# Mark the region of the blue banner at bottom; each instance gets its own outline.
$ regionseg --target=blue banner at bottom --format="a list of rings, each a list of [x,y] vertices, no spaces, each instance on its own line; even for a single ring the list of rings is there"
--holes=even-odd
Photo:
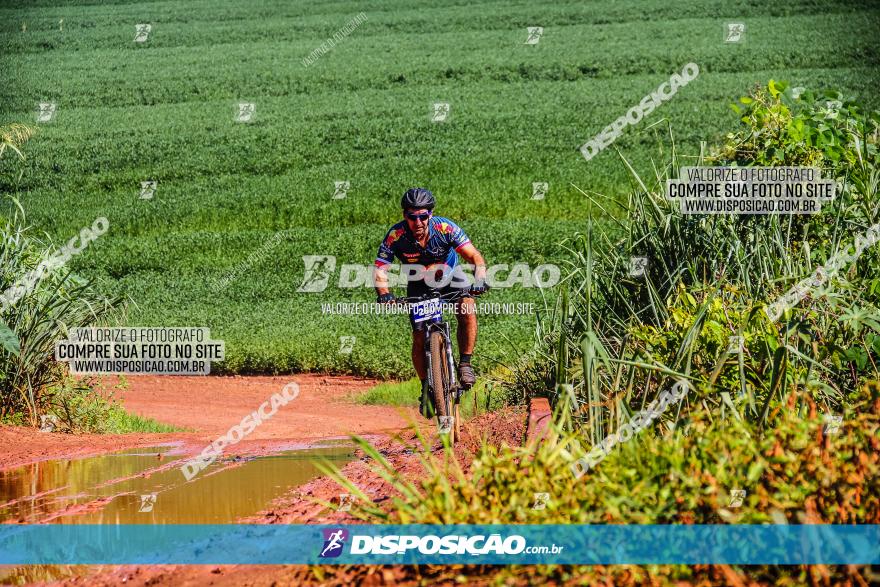
[[[845,564],[880,564],[880,525],[337,525],[0,525],[0,565],[48,564],[566,564],[727,564],[750,565]]]

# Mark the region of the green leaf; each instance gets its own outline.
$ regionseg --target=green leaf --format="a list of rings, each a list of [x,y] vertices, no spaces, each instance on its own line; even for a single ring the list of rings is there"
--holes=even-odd
[[[880,322],[871,317],[861,317],[861,323],[870,328],[876,332],[880,333]]]
[[[770,409],[770,404],[772,399],[779,390],[780,396],[784,387],[787,374],[788,364],[788,349],[784,346],[780,346],[773,354],[771,379],[771,383],[765,401],[760,418],[760,427],[763,428],[767,421]]]
[[[880,356],[880,336],[874,336],[871,345],[872,348],[877,355]]]
[[[855,363],[859,371],[863,370],[867,364],[868,358],[867,354],[863,348],[859,346],[855,346],[846,350],[845,356],[848,361]]]
[[[762,473],[764,466],[760,461],[757,461],[752,463],[749,467],[747,474],[747,479],[749,483],[754,483],[758,481]]]
[[[20,346],[20,342],[15,332],[11,330],[2,318],[0,318],[0,346],[7,352],[15,356],[19,356],[21,351]]]

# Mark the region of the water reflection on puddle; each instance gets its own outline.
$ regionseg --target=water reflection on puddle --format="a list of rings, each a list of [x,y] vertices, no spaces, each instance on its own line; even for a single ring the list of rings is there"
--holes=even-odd
[[[332,460],[339,466],[352,459],[354,451],[350,444],[285,452],[278,455],[239,459],[226,458],[213,464],[188,482],[178,467],[183,463],[178,456],[167,456],[170,446],[144,448],[83,459],[48,461],[0,472],[0,522],[11,523],[120,524],[144,524],[229,523],[257,512],[291,488],[303,484],[320,474],[312,461],[322,457]]]
[[[324,457],[340,467],[354,458],[354,448],[345,442],[334,445],[284,452],[277,455],[239,459],[229,458],[216,462],[187,482],[179,467],[183,462],[180,456],[170,454],[172,446],[163,446],[135,449],[84,459],[46,461],[0,472],[0,523],[125,524],[189,524],[230,523],[258,512],[289,490],[320,475],[313,462]],[[32,565],[16,567],[0,566],[0,584],[22,584],[86,575],[95,571],[95,567],[60,565]]]

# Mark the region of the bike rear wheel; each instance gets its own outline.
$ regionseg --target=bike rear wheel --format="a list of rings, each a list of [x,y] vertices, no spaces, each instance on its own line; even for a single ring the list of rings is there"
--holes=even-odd
[[[450,378],[445,347],[446,342],[442,332],[435,331],[430,334],[429,344],[431,361],[432,383],[432,396],[437,417],[438,425],[442,430],[445,422],[440,418],[455,417],[447,390],[450,386]],[[454,419],[448,431],[450,444],[454,444],[457,423]]]

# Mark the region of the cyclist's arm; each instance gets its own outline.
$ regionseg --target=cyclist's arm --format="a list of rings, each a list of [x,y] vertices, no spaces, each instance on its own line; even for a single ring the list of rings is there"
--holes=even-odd
[[[390,292],[388,279],[388,275],[385,269],[389,264],[381,265],[377,263],[374,267],[373,274],[373,282],[378,296],[384,295]]]
[[[395,255],[393,244],[396,239],[392,237],[392,233],[399,237],[400,231],[396,231],[393,226],[385,236],[379,247],[375,261],[373,273],[373,283],[378,296],[382,296],[390,293],[389,283],[387,269],[394,261]]]
[[[467,262],[474,265],[474,278],[476,282],[481,282],[485,280],[487,269],[485,261],[481,253],[476,249],[472,243],[469,242],[456,249],[456,252]]]

